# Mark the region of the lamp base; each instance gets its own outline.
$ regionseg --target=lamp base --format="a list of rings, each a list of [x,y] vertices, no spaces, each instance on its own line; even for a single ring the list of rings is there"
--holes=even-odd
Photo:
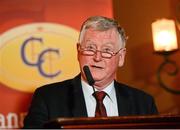
[[[169,55],[170,55],[178,51],[180,49],[173,49],[175,50],[167,51],[157,51],[153,53],[160,55],[164,57],[164,61],[163,62],[159,67],[157,71],[157,78],[159,83],[161,87],[170,92],[174,94],[180,94],[180,90],[176,90],[170,86],[166,85],[165,82],[162,77],[163,73],[165,69],[164,69],[168,64],[173,66],[174,68],[174,70],[170,72],[166,71],[165,72],[170,76],[176,76],[178,72],[178,67],[175,61],[173,61],[169,59]]]
[[[178,49],[173,49],[175,50],[167,51],[156,51],[154,52],[155,54],[167,56],[173,54],[178,51],[180,50]]]

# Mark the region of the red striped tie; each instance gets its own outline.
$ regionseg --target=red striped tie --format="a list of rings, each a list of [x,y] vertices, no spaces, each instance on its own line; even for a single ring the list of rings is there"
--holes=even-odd
[[[105,98],[106,94],[104,91],[95,91],[97,92],[93,93],[93,95],[95,98],[97,103],[96,106],[95,117],[107,117],[107,115],[105,107],[103,103],[103,99]]]

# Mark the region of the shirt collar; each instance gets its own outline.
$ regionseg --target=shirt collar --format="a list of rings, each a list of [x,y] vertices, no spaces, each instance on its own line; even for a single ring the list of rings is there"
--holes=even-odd
[[[92,96],[92,95],[94,92],[92,86],[91,86],[87,83],[85,81],[81,80],[82,86],[84,91],[87,95]],[[100,90],[106,92],[109,98],[112,99],[111,96],[114,90],[114,79],[107,87],[102,90]],[[95,87],[95,91],[99,91],[96,89]]]

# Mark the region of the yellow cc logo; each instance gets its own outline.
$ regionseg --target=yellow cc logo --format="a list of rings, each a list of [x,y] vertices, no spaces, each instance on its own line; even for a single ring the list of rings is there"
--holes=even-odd
[[[58,24],[46,23],[31,23],[33,24],[28,24],[17,27],[10,30],[4,33],[0,37],[0,82],[5,85],[11,88],[22,91],[28,92],[32,92],[36,88],[45,84],[62,81],[63,80],[68,79],[73,77],[79,73],[79,68],[77,59],[76,44],[78,37],[78,31],[67,26],[62,25]]]

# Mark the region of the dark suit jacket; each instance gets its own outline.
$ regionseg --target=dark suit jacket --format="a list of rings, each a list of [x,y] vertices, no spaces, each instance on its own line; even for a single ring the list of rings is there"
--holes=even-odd
[[[58,117],[87,117],[87,112],[85,104],[85,100],[83,94],[80,75],[79,75],[73,79],[68,80],[61,82],[48,85],[46,85],[37,89],[34,94],[33,97],[29,111],[28,115],[25,117],[24,124],[24,128],[41,128],[43,124],[49,120],[54,119]],[[119,116],[136,115],[158,114],[153,98],[149,95],[141,91],[134,88],[129,87],[126,85],[119,83],[115,81],[115,87],[117,99],[118,108]]]

